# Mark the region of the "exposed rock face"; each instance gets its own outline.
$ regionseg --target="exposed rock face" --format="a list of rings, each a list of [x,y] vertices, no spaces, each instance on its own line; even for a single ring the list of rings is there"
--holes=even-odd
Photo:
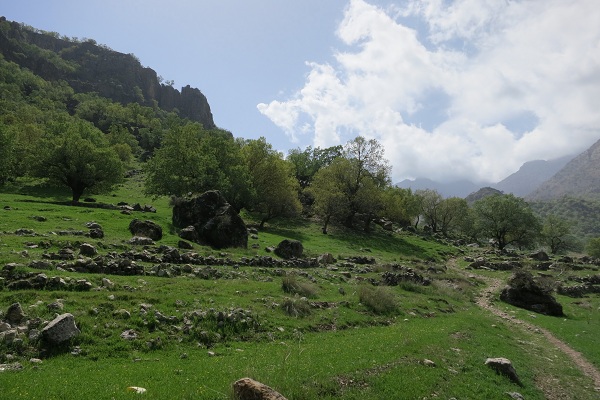
[[[202,244],[206,244],[216,248],[239,247],[247,248],[248,236],[246,225],[235,209],[229,204],[219,191],[208,191],[200,195],[186,199],[181,199],[173,206],[173,223],[176,227],[183,228],[182,238]],[[190,225],[194,228],[192,232]]]
[[[505,358],[489,358],[485,361],[485,365],[495,370],[497,373],[505,376],[515,383],[522,386],[522,384],[517,374],[515,369],[512,364],[511,361]]]
[[[155,71],[147,67],[143,67],[134,55],[116,52],[105,46],[100,46],[92,39],[81,42],[66,40],[49,35],[28,30],[16,22],[10,22],[8,31],[0,31],[0,52],[9,61],[14,62],[47,80],[64,80],[77,92],[95,92],[102,96],[124,104],[131,103],[138,103],[145,106],[152,106],[156,102],[159,107],[167,111],[178,110],[181,117],[200,122],[207,129],[216,128],[206,97],[197,89],[189,86],[182,87],[181,92],[169,85],[161,84]],[[36,51],[31,51],[32,45],[55,53],[61,62],[37,55]]]
[[[58,316],[45,327],[42,331],[42,335],[46,341],[52,344],[60,344],[65,342],[78,335],[80,331],[75,324],[75,320],[73,314],[67,313]]]
[[[130,222],[129,228],[130,232],[135,236],[146,237],[156,241],[162,239],[162,230],[161,226],[151,220],[147,220],[143,221],[135,219]]]
[[[302,257],[303,251],[303,246],[300,241],[294,240],[285,239],[280,242],[274,251],[276,255],[277,255],[285,259],[298,258]]]
[[[501,291],[500,299],[515,306],[550,316],[564,316],[562,307],[550,293],[548,289],[542,287],[535,282],[531,274],[525,271],[518,271],[513,275],[509,281],[509,286]]]
[[[254,380],[250,378],[243,378],[233,383],[234,397],[237,400],[286,400],[286,398],[282,395],[270,387]]]

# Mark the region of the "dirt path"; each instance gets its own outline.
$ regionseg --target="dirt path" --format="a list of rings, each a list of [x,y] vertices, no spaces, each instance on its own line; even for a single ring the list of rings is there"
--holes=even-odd
[[[485,281],[487,285],[478,295],[476,299],[476,304],[482,308],[505,320],[514,325],[519,326],[527,330],[543,334],[546,339],[553,345],[568,356],[582,373],[589,377],[593,380],[596,391],[600,391],[600,372],[595,366],[585,359],[581,353],[575,350],[545,329],[517,318],[497,308],[493,305],[493,301],[504,284],[503,280],[487,277],[477,274],[478,278]],[[454,270],[464,275],[465,271],[459,269],[454,259],[447,265]],[[551,389],[546,387],[540,387],[551,399]]]

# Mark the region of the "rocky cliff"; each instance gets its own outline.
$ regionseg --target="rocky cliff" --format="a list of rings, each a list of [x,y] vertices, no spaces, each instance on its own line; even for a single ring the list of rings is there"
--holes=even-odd
[[[168,85],[161,84],[155,71],[147,67],[143,67],[134,55],[119,53],[90,39],[83,42],[63,39],[51,34],[37,31],[15,22],[10,22],[1,16],[0,21],[0,52],[4,58],[30,70],[46,80],[64,80],[77,92],[95,92],[102,96],[124,104],[135,102],[145,106],[157,106],[167,111],[176,111],[181,117],[200,122],[209,130],[215,127],[210,107],[206,98],[198,89],[186,85],[180,91]]]

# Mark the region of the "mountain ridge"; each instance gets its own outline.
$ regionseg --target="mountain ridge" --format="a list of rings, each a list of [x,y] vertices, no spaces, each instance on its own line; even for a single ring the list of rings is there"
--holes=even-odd
[[[138,59],[132,54],[124,54],[98,44],[92,39],[77,41],[58,37],[50,33],[39,31],[17,22],[9,21],[4,17],[0,17],[0,54],[6,59],[30,70],[44,79],[54,81],[65,80],[76,92],[85,93],[95,92],[102,96],[123,104],[136,103],[145,106],[156,106],[166,111],[176,111],[181,117],[202,123],[206,129],[216,128],[208,101],[199,89],[186,86],[179,90],[160,82],[157,73],[151,68],[142,66]]]

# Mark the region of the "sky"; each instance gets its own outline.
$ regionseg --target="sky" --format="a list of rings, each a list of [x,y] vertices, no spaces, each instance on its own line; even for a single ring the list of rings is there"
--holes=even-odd
[[[290,148],[325,147],[346,143],[357,136],[379,140],[392,167],[392,182],[422,177],[445,182],[466,179],[476,182],[497,182],[519,169],[524,162],[579,154],[600,139],[600,8],[595,0],[257,0],[0,0],[0,14],[11,20],[70,37],[93,39],[119,52],[135,54],[142,63],[179,88],[188,85],[200,89],[208,99],[216,125],[232,132],[234,136],[250,139],[263,137],[285,155]]]

